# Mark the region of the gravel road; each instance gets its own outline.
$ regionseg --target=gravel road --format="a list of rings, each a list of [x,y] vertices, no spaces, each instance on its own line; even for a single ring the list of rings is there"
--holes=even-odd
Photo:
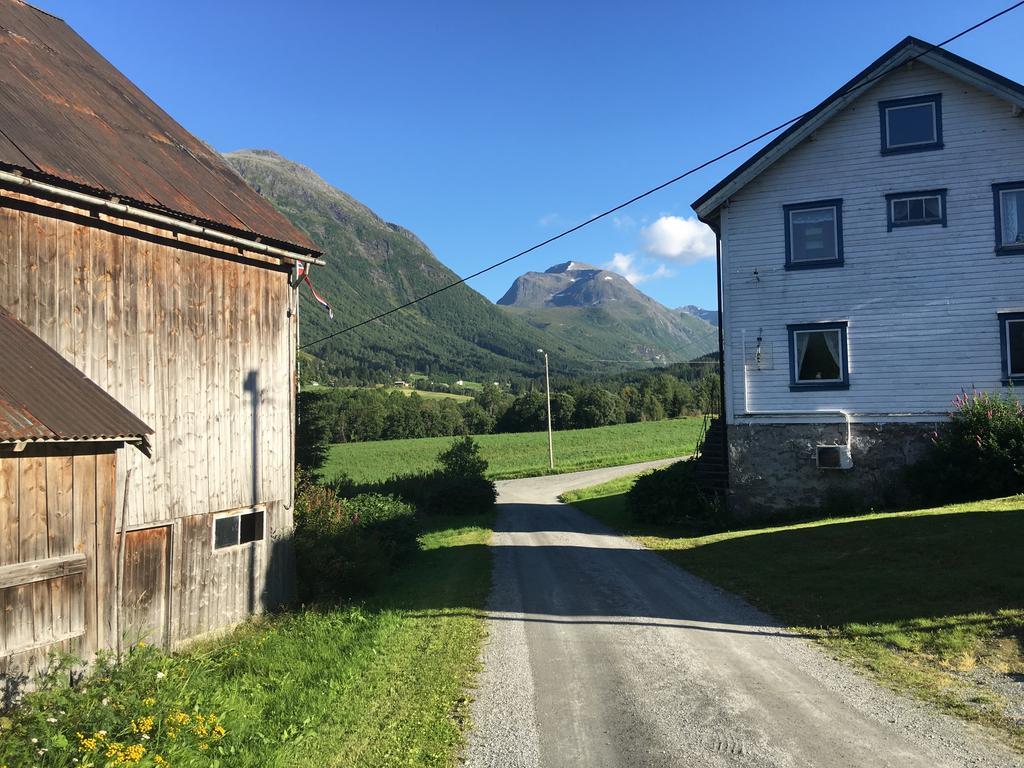
[[[489,634],[472,712],[474,725],[463,759],[473,768],[549,768],[771,766],[940,768],[944,767],[1011,768],[1024,762],[982,730],[885,691],[827,655],[818,645],[791,633],[738,598],[691,575],[557,500],[557,494],[644,469],[649,464],[498,483],[500,514],[492,545],[495,549],[494,582],[489,604]]]

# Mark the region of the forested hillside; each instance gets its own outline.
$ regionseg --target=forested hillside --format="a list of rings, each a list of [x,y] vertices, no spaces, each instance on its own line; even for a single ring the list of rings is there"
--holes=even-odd
[[[313,268],[311,275],[318,290],[332,303],[335,313],[334,322],[302,290],[301,333],[305,343],[413,299],[457,279],[414,234],[397,225],[385,222],[366,206],[326,182],[309,169],[267,150],[242,150],[224,155],[229,163],[253,186],[324,249],[327,265]],[[389,317],[307,349],[321,361],[320,369],[337,382],[383,382],[415,370],[433,376],[492,381],[535,377],[539,370],[537,348],[549,349],[553,371],[567,374],[607,370],[607,365],[587,361],[588,355],[570,343],[552,337],[503,312],[480,294],[464,284]]]

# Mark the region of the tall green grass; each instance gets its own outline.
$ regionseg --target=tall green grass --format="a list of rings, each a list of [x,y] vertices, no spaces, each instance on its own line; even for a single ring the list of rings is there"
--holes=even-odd
[[[702,424],[702,418],[691,417],[679,419],[618,425],[591,429],[554,432],[555,472],[565,472],[627,464],[690,454],[695,450]],[[434,468],[437,454],[451,444],[453,438],[424,438],[332,445],[323,473],[330,480],[344,473],[357,482],[378,482],[395,474],[416,473]],[[489,467],[488,476],[493,480],[549,474],[547,432],[534,432],[476,436]]]
[[[382,585],[380,592],[363,603],[308,608],[252,621],[226,636],[170,657],[149,648],[139,649],[125,666],[103,671],[71,690],[66,677],[54,687],[29,697],[24,707],[0,716],[0,765],[56,768],[113,765],[118,756],[130,751],[134,760],[125,765],[219,766],[223,768],[289,768],[301,766],[335,766],[347,768],[389,768],[393,766],[453,766],[462,745],[468,716],[467,691],[478,668],[477,656],[484,636],[483,610],[490,584],[489,538],[494,516],[432,518],[420,539],[420,550]]]

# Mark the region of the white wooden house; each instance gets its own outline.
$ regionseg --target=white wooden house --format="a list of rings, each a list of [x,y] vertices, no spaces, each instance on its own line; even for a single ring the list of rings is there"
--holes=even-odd
[[[952,398],[964,389],[1000,390],[1024,376],[1024,86],[920,40],[907,37],[693,203],[698,216],[715,230],[719,239],[725,430],[729,500],[737,515],[792,511],[840,501],[858,506],[882,503],[897,489],[900,470],[921,455],[936,424],[947,418]]]

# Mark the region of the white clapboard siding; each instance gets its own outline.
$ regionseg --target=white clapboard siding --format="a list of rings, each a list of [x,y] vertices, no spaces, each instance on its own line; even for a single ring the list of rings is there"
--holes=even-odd
[[[992,183],[1024,180],[1024,117],[1014,116],[1009,104],[918,62],[885,78],[739,192],[722,211],[723,272],[729,420],[742,420],[746,413],[839,409],[881,420],[889,413],[945,413],[961,388],[1001,390],[1000,337],[996,311],[1024,309],[1024,256],[995,255]],[[790,392],[787,324],[839,320],[849,321],[850,388],[846,390]],[[783,205],[839,197],[843,199],[844,267],[786,271]],[[878,101],[883,100],[941,92],[944,150],[881,156]],[[887,232],[886,193],[947,188],[947,226],[910,227]],[[760,335],[771,348],[774,365],[769,371],[744,369],[743,335],[750,341]]]

